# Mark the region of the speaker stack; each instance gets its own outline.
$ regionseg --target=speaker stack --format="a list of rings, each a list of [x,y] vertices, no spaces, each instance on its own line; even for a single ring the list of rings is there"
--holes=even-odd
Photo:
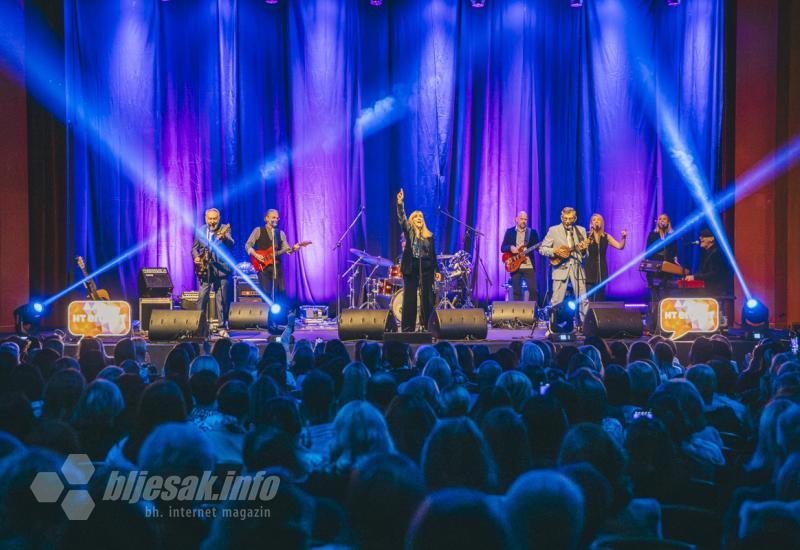
[[[603,338],[640,338],[643,333],[642,313],[635,309],[627,309],[623,307],[594,307],[590,305],[583,326],[583,336],[595,336]]]
[[[491,312],[491,324],[493,328],[531,328],[536,322],[536,303],[531,301],[497,301],[492,303]]]
[[[429,327],[434,337],[445,340],[486,339],[488,331],[488,326],[484,310],[479,308],[472,309],[445,309],[435,310],[430,320]]]
[[[367,310],[349,309],[341,311],[338,320],[338,334],[340,340],[357,340],[361,339],[372,340],[383,340],[384,334],[393,326],[392,317],[389,309]]]
[[[178,310],[156,309],[151,312],[148,335],[149,341],[171,341],[193,339],[204,339],[207,335],[207,325],[203,312],[196,310]]]

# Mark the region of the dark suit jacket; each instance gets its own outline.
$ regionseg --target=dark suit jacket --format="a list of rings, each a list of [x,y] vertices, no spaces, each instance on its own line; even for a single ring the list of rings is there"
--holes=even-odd
[[[528,249],[525,255],[529,258],[535,268],[535,253],[532,248],[539,240],[537,232],[530,227],[526,227],[526,238],[524,246]],[[501,252],[511,252],[511,247],[516,245],[516,225],[506,230],[501,247]]]
[[[733,278],[732,271],[718,246],[715,244],[710,250],[703,250],[699,268],[694,275],[696,279],[704,281],[706,288],[717,295],[728,295],[731,291]]]
[[[423,253],[420,260],[414,258],[412,249],[413,235],[413,231],[405,214],[404,205],[397,205],[398,220],[405,235],[405,239],[406,245],[403,251],[401,259],[401,271],[404,276],[410,276],[417,273],[420,268],[420,263],[423,272],[433,271],[438,272],[438,264],[436,258],[434,237],[420,239],[422,240]]]
[[[226,262],[212,249],[211,252],[211,262],[209,267],[211,278],[227,278],[232,272],[232,267]],[[196,230],[194,242],[192,248],[192,256],[194,258],[202,254],[203,250],[209,246],[206,240],[206,236],[208,228],[206,223]],[[224,247],[229,254],[235,244],[230,231],[222,241],[215,241],[215,243]]]

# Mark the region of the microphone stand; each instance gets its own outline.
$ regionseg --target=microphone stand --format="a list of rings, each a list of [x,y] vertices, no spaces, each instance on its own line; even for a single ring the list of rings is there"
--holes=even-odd
[[[362,205],[359,210],[358,213],[338,240],[332,250],[333,251],[340,249],[343,241],[357,222],[363,215],[365,211],[365,206]],[[341,304],[340,303],[340,290],[342,273],[341,275],[341,263],[338,253],[337,255],[337,318],[339,317]]]
[[[471,230],[476,237],[485,237],[485,234],[478,230],[474,227],[455,217],[445,211],[440,207],[438,207],[438,212],[448,218],[454,221],[466,229],[465,240]],[[480,247],[479,242],[476,238],[475,247],[475,261],[481,268],[484,274],[486,281],[487,289],[487,293],[490,286],[494,286],[488,274],[488,271],[480,256]],[[475,279],[473,274],[473,292],[475,289]],[[468,296],[469,301],[471,304],[471,296]]]

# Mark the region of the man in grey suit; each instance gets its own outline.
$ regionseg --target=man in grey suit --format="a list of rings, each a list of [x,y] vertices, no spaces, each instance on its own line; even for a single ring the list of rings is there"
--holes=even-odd
[[[577,217],[575,209],[570,207],[565,207],[561,212],[561,224],[550,227],[540,246],[539,251],[541,255],[558,260],[556,265],[551,259],[552,275],[552,295],[550,304],[553,308],[563,301],[566,293],[568,281],[571,285],[576,298],[584,295],[586,291],[585,273],[583,263],[587,253],[588,241],[586,229],[576,225]],[[588,307],[588,301],[584,299],[580,303],[581,321],[585,318]]]

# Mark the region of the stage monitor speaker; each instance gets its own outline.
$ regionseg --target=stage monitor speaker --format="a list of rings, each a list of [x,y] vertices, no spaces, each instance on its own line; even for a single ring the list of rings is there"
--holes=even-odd
[[[621,301],[596,301],[591,303],[590,301],[589,308],[598,309],[625,309],[625,302]]]
[[[360,339],[375,340],[382,340],[385,332],[387,332],[393,323],[391,314],[389,309],[367,310],[348,309],[341,312],[338,318],[338,334],[340,340],[356,340]]]
[[[230,305],[228,320],[228,328],[232,330],[250,329],[267,328],[269,323],[270,305],[264,302],[237,302]]]
[[[173,286],[169,273],[166,267],[159,267],[155,268],[141,268],[138,275],[138,292],[140,298],[156,298],[171,297]]]
[[[171,341],[189,339],[201,339],[207,337],[207,324],[203,312],[196,310],[178,310],[156,309],[151,312],[148,334],[149,341]]]
[[[583,324],[583,336],[597,336],[603,338],[640,338],[643,332],[642,314],[636,309],[631,310],[623,308],[590,308]]]
[[[496,301],[492,303],[491,312],[491,321],[492,327],[511,328],[530,328],[536,323],[536,303],[531,301]]]
[[[477,339],[481,340],[487,338],[488,326],[484,310],[479,308],[473,309],[445,309],[435,310],[430,319],[429,327],[431,332],[437,339],[452,340]]]

